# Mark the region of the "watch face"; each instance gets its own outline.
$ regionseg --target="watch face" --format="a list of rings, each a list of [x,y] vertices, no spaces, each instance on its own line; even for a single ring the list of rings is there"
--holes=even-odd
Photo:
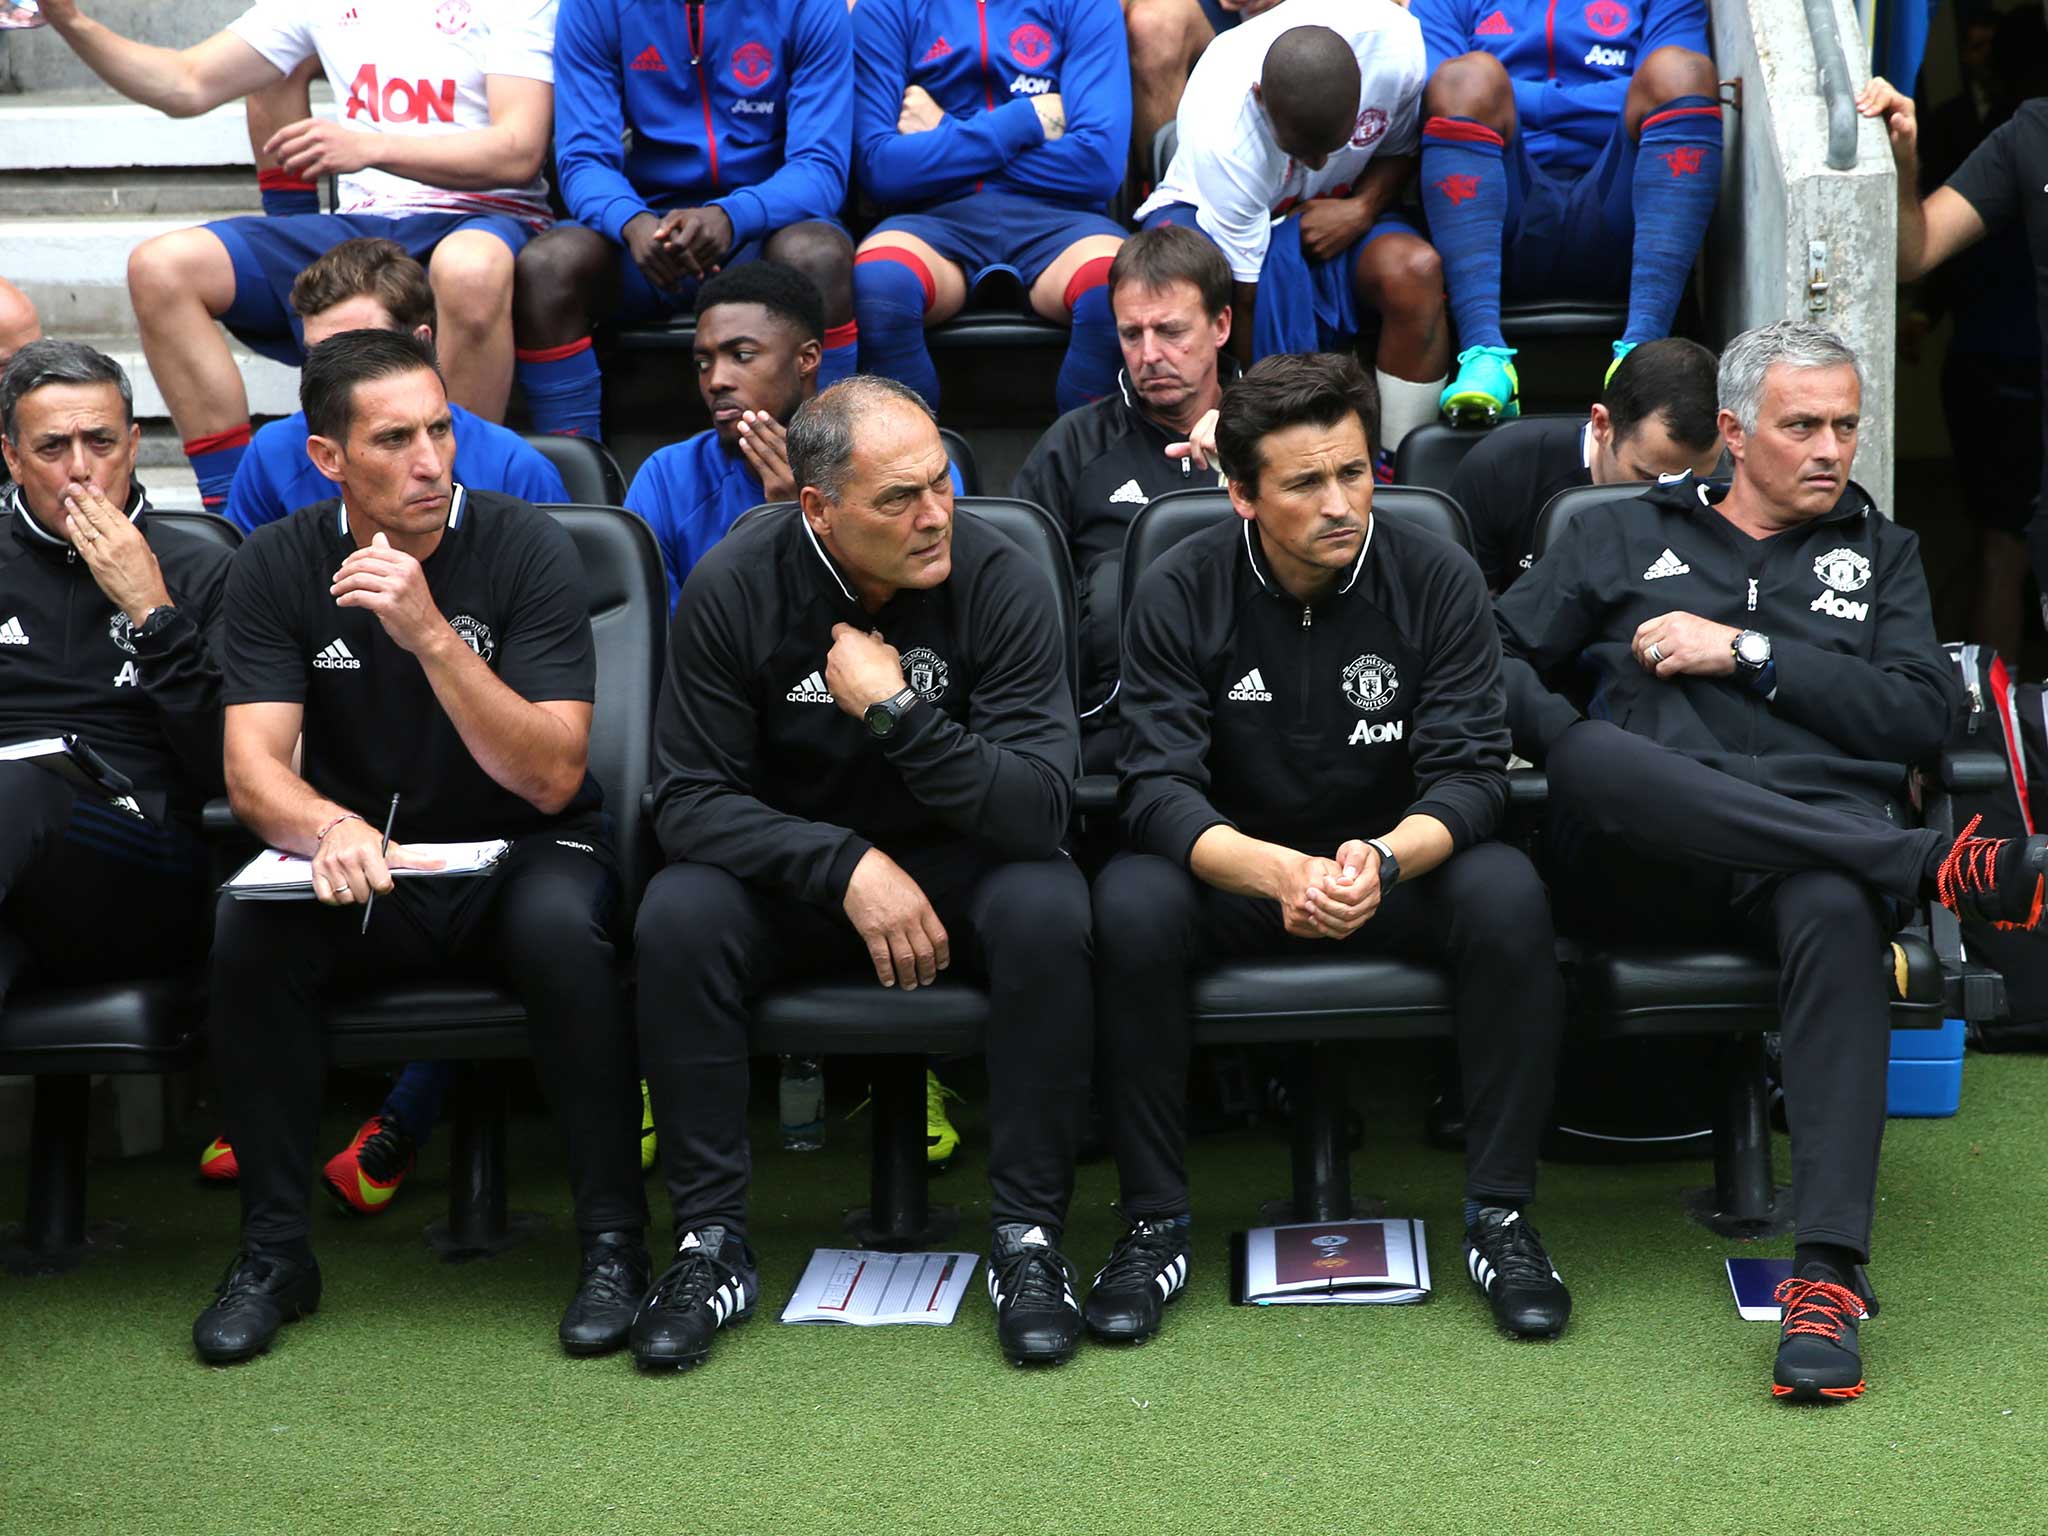
[[[1754,633],[1746,633],[1738,637],[1736,648],[1738,658],[1746,665],[1760,667],[1768,660],[1770,653],[1770,644],[1764,636]]]

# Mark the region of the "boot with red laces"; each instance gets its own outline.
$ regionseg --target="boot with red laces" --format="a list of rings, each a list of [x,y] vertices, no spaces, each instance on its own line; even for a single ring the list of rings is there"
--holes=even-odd
[[[1774,1370],[1773,1395],[1782,1400],[1825,1403],[1851,1400],[1863,1394],[1866,1386],[1857,1341],[1857,1326],[1868,1314],[1863,1298],[1829,1266],[1808,1263],[1798,1276],[1780,1282],[1774,1297],[1782,1306],[1781,1337]]]
[[[1936,885],[1937,898],[1962,920],[1988,923],[1999,929],[2032,931],[2040,925],[2048,892],[2048,836],[2034,834],[2019,840],[1973,836],[1982,819],[1979,814],[1965,826],[1938,869]]]

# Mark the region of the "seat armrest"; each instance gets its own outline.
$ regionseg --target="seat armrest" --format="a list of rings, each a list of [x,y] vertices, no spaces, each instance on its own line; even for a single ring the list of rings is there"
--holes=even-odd
[[[1093,817],[1101,816],[1114,817],[1118,810],[1118,777],[1112,773],[1083,774],[1075,783],[1073,802],[1075,812],[1079,815]]]
[[[202,829],[205,834],[212,837],[231,835],[243,831],[226,797],[214,797],[207,801],[202,810]]]
[[[1944,750],[1939,761],[1939,777],[1942,787],[1952,793],[1982,793],[1996,790],[2009,781],[2010,770],[2006,759],[1998,753],[1981,750]]]
[[[1540,809],[1548,804],[1548,776],[1542,769],[1531,768],[1509,770],[1507,777],[1510,807],[1520,810]]]

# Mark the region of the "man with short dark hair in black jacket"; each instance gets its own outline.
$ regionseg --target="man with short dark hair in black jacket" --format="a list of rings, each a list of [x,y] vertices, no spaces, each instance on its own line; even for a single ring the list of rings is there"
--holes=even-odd
[[[1533,1196],[1538,1144],[1550,1100],[1563,1003],[1547,903],[1537,873],[1521,851],[1493,840],[1508,792],[1499,646],[1480,572],[1461,548],[1371,514],[1377,400],[1354,357],[1278,355],[1261,361],[1225,392],[1215,436],[1239,519],[1190,536],[1143,573],[1126,623],[1121,801],[1129,852],[1111,861],[1094,884],[1105,1088],[1128,1230],[1096,1277],[1085,1307],[1089,1328],[1107,1339],[1144,1340],[1187,1279],[1186,1095],[1189,973],[1204,959],[1348,952],[1442,959],[1452,975],[1468,1117],[1465,1266],[1507,1332],[1552,1337],[1566,1325],[1571,1299],[1522,1208]]]
[[[650,885],[638,921],[640,1041],[678,1238],[676,1260],[644,1300],[631,1342],[641,1366],[685,1368],[705,1359],[717,1329],[752,1312],[759,1285],[746,1239],[748,1018],[753,999],[777,982],[806,975],[871,973],[884,988],[929,986],[953,961],[987,983],[992,1245],[988,1271],[1002,1351],[1011,1361],[1056,1363],[1071,1356],[1081,1329],[1071,1270],[1057,1249],[1069,1196],[1092,1042],[1087,885],[1062,850],[1079,747],[1061,634],[1044,578],[999,530],[954,514],[948,459],[928,407],[904,385],[866,374],[837,384],[797,410],[786,438],[801,505],[743,520],[699,561],[680,595],[656,725],[657,833],[672,862]]]
[[[1953,672],[1936,642],[1915,536],[1884,518],[1849,477],[1861,423],[1861,374],[1854,353],[1819,326],[1787,320],[1735,338],[1719,363],[1720,431],[1736,464],[1729,484],[1682,480],[1585,511],[1498,603],[1516,747],[1548,770],[1552,822],[1547,844],[1558,902],[1569,923],[1608,940],[1666,943],[1724,935],[1773,948],[1781,966],[1779,999],[1797,1227],[1795,1274],[1781,1289],[1783,1320],[1773,1393],[1796,1400],[1848,1400],[1865,1386],[1855,1330],[1864,1308],[1857,1268],[1868,1256],[1886,1101],[1887,1015],[1896,961],[1888,942],[1917,901],[1933,893],[1970,916],[2032,927],[2040,920],[2048,837],[2006,842],[1897,826],[1910,766],[1939,750],[1961,703]],[[1563,671],[1591,681],[1589,720],[1542,681]]]
[[[1214,485],[1213,471],[1201,470],[1184,445],[1196,423],[1218,406],[1224,385],[1238,370],[1226,352],[1232,324],[1230,269],[1218,247],[1194,229],[1170,225],[1132,235],[1120,248],[1107,275],[1110,301],[1124,363],[1115,392],[1065,413],[1039,440],[1014,478],[1012,494],[1047,509],[1066,537],[1076,578],[1081,662],[1081,719],[1084,765],[1089,772],[1110,772],[1116,752],[1121,560],[1126,529],[1150,500],[1175,490]]]
[[[1587,418],[1528,418],[1494,427],[1461,461],[1448,488],[1472,527],[1475,556],[1492,592],[1505,592],[1532,562],[1533,538],[1539,514],[1555,494],[1577,486],[1653,481],[1666,475],[1711,473],[1722,454],[1716,424],[1716,358],[1707,348],[1684,338],[1668,337],[1637,344],[1617,363]]]
[[[133,472],[140,439],[128,380],[116,361],[82,344],[44,340],[23,345],[0,375],[0,453],[13,480],[0,511],[0,747],[72,735],[133,787],[128,795],[74,788],[75,780],[28,761],[0,762],[0,1005],[17,979],[104,980],[186,967],[203,954],[209,868],[196,832],[199,807],[221,782],[221,677],[208,643],[217,626],[229,557],[224,547],[156,521]],[[82,916],[104,909],[111,897],[122,914],[116,933]]]

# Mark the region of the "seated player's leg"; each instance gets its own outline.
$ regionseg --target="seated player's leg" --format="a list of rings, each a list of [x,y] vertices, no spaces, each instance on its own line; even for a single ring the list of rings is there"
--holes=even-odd
[[[427,267],[436,298],[436,339],[450,399],[486,420],[502,423],[512,380],[514,351],[512,305],[516,251],[500,237],[482,228],[464,228],[444,238],[435,249]]]
[[[629,254],[596,231],[572,223],[560,223],[527,243],[516,260],[515,311],[516,370],[536,432],[600,438],[602,434],[602,385],[591,334],[594,327],[617,313],[623,300],[627,269],[645,286]]]
[[[502,971],[524,1006],[538,1074],[547,1091],[564,1139],[582,1257],[578,1288],[560,1322],[559,1340],[570,1355],[597,1355],[622,1347],[651,1273],[643,1238],[647,1215],[638,1164],[639,1105],[626,1015],[617,976],[610,924],[617,902],[617,878],[607,851],[583,851],[573,838],[540,833],[521,840],[494,879],[493,911],[459,952]]]
[[[1386,465],[1409,432],[1436,419],[1449,365],[1449,341],[1442,262],[1433,246],[1420,235],[1381,221],[1350,253],[1353,287],[1359,304],[1375,309],[1382,320],[1375,361],[1381,415],[1378,448]]]
[[[1466,1119],[1465,1258],[1468,1276],[1488,1300],[1497,1326],[1518,1337],[1555,1337],[1570,1315],[1570,1297],[1523,1210],[1534,1194],[1539,1145],[1553,1099],[1557,1056],[1563,1025],[1563,988],[1546,891],[1527,855],[1510,845],[1489,841],[1463,849],[1412,886],[1397,886],[1351,943],[1433,954],[1444,960],[1453,976]]]
[[[1094,930],[1106,938],[1096,954],[1096,1005],[1100,1091],[1118,1171],[1121,1211],[1131,1225],[1091,1284],[1084,1311],[1087,1326],[1099,1339],[1140,1343],[1158,1331],[1163,1306],[1179,1294],[1187,1280],[1190,1203],[1186,1172],[1187,1084],[1192,1039],[1186,992],[1206,895],[1188,870],[1157,856],[1125,853],[1114,856],[1094,880]]]
[[[1518,413],[1517,380],[1500,326],[1502,255],[1510,209],[1510,172],[1503,150],[1516,131],[1512,82],[1500,62],[1488,53],[1474,52],[1444,61],[1425,86],[1420,172],[1430,237],[1440,255],[1458,333],[1460,373],[1443,395],[1442,409],[1455,419],[1497,420]]]
[[[1132,93],[1132,152],[1133,184],[1150,189],[1152,144],[1163,126],[1175,118],[1180,100],[1195,63],[1217,33],[1197,0],[1125,0],[1124,15],[1128,39]]]
[[[207,228],[191,228],[152,238],[137,247],[128,258],[128,284],[148,366],[166,401],[196,475],[204,506],[216,510],[223,504],[251,434],[247,395],[226,339],[215,321],[236,305],[239,286],[257,286],[237,271],[223,239]],[[248,297],[259,302],[265,295],[253,291]]]
[[[275,158],[266,153],[265,146],[278,130],[311,117],[310,82],[322,73],[322,64],[316,55],[304,61],[291,75],[244,98],[246,125],[257,170],[262,207],[266,216],[279,217],[321,212],[319,188],[284,169]]]
[[[1041,317],[1070,325],[1071,336],[1056,385],[1056,408],[1063,414],[1113,391],[1122,362],[1107,285],[1109,269],[1122,242],[1122,235],[1094,232],[1063,248],[1034,280],[1029,293],[1032,307]]]
[[[1779,996],[1786,1112],[1791,1135],[1797,1247],[1774,1374],[1774,1395],[1795,1400],[1838,1401],[1861,1395],[1865,1383],[1857,1341],[1856,1266],[1868,1260],[1880,1147],[1886,1116],[1889,990],[1880,960],[1898,923],[1893,909],[1860,879],[1830,871],[1796,875],[1781,881],[1758,923],[1774,938],[1780,964]]]
[[[673,1260],[652,1286],[632,1326],[631,1345],[635,1363],[644,1368],[684,1369],[704,1361],[717,1329],[750,1316],[759,1291],[755,1263],[745,1239],[751,1159],[746,1120],[750,1003],[761,988],[793,965],[865,962],[864,951],[843,918],[791,901],[771,901],[725,871],[708,865],[677,863],[658,872],[644,896],[636,924],[639,1053],[648,1085],[675,1228]]]
[[[346,1145],[323,1165],[322,1182],[342,1210],[367,1217],[389,1210],[394,1196],[416,1165],[418,1154],[438,1118],[452,1072],[451,1064],[443,1061],[411,1063],[400,1073],[376,1114],[362,1123]],[[233,1177],[226,1169],[216,1172],[203,1153],[201,1175],[218,1181]],[[233,1163],[231,1148],[225,1162]]]
[[[1092,924],[1087,882],[1069,858],[1057,857],[998,865],[980,876],[965,904],[976,957],[987,978],[991,1014],[986,1046],[990,1083],[991,1291],[997,1305],[999,1346],[1010,1362],[1057,1364],[1072,1356],[1082,1327],[1071,1269],[1058,1251],[1072,1189],[1082,1118],[1086,1113],[1093,1041]]]
[[[858,331],[853,305],[853,244],[847,233],[835,224],[813,219],[779,229],[766,240],[763,255],[803,273],[817,287],[824,302],[826,329],[817,383],[820,391],[857,371]]]
[[[1655,49],[1640,61],[1626,97],[1624,127],[1638,145],[1630,180],[1633,225],[1628,317],[1623,338],[1615,346],[1616,362],[1634,343],[1666,337],[1718,199],[1722,158],[1722,127],[1715,68],[1708,56],[1679,46]]]
[[[886,220],[858,247],[852,279],[853,306],[858,325],[860,371],[885,375],[913,388],[937,409],[939,381],[922,332],[952,317],[964,306],[967,294],[966,274],[958,263],[945,257],[926,237],[906,225],[920,227],[936,222],[913,216]]]

